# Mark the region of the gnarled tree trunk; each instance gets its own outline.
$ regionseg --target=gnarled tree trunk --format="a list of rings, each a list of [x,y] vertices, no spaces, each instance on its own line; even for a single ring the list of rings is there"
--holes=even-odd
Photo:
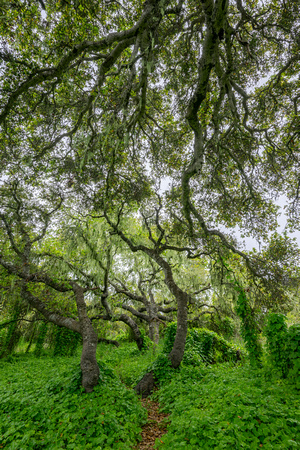
[[[61,315],[48,310],[47,306],[35,296],[27,289],[26,283],[23,285],[22,292],[23,297],[49,321],[59,326],[62,326],[81,334],[83,341],[83,346],[81,360],[82,380],[82,384],[86,392],[92,392],[94,387],[97,385],[100,372],[96,359],[96,353],[98,337],[86,312],[86,305],[84,299],[84,289],[74,282],[71,283],[74,292],[77,306],[78,316],[78,321],[71,318],[64,317]]]
[[[139,350],[142,350],[144,347],[144,343],[143,338],[138,326],[134,320],[129,316],[125,314],[120,314],[122,315],[119,315],[117,320],[126,323],[131,329],[133,333],[134,339],[137,345]],[[97,318],[100,318],[104,320],[110,320],[114,317],[113,316],[111,309],[107,300],[107,290],[102,294],[101,298],[101,302],[106,311],[106,315],[97,316]]]
[[[131,329],[133,333],[134,339],[140,351],[144,348],[144,342],[143,337],[138,326],[134,320],[130,317],[125,314],[121,314],[119,317],[119,320],[122,321],[128,325]]]
[[[169,355],[173,368],[177,368],[180,364],[183,358],[184,354],[187,332],[188,328],[187,315],[187,306],[188,296],[189,295],[182,291],[177,293],[177,303],[178,307],[177,312],[177,329],[174,344],[172,350]]]
[[[75,295],[79,320],[81,333],[83,341],[83,346],[81,358],[82,385],[87,393],[92,392],[94,388],[98,383],[100,371],[96,358],[96,352],[98,340],[97,334],[94,329],[91,321],[86,312],[86,305],[84,299],[84,289],[76,283],[72,283],[72,287]]]

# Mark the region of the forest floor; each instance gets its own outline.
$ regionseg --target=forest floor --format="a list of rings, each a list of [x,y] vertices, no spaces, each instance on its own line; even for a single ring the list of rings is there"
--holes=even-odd
[[[142,428],[142,432],[141,434],[142,440],[135,448],[135,450],[145,450],[154,449],[154,446],[156,439],[159,439],[166,433],[167,429],[166,419],[168,416],[167,414],[159,412],[159,403],[149,398],[141,399],[142,406],[148,411],[148,419],[146,424]]]

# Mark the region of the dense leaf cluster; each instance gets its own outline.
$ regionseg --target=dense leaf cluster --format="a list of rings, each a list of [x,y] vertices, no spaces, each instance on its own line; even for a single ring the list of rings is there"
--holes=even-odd
[[[135,443],[141,429],[141,425],[145,419],[145,413],[135,395],[120,382],[105,365],[100,363],[102,376],[99,384],[93,394],[87,398],[80,387],[81,373],[78,364],[74,361],[70,366],[70,359],[60,357],[59,364],[57,359],[36,359],[30,357],[23,359],[16,359],[9,363],[1,364],[0,370],[1,374],[1,413],[0,428],[1,444],[10,450],[23,447],[35,449],[72,449],[93,449],[98,447],[108,449],[128,449]]]
[[[300,325],[296,324],[287,328],[286,319],[282,314],[277,314],[273,313],[268,315],[268,318],[265,330],[265,334],[267,339],[268,361],[271,367],[272,371],[285,378],[287,377],[295,383],[296,387],[300,389]]]
[[[168,433],[157,444],[157,448],[187,448],[194,450],[201,448],[210,449],[225,449],[240,448],[257,449],[261,447],[268,449],[292,449],[298,447],[300,438],[299,394],[290,385],[274,383],[266,380],[264,372],[244,367],[233,367],[222,365],[213,369],[185,367],[170,381],[163,386],[159,396],[160,401],[164,404],[163,411],[170,413],[171,424],[168,429]]]

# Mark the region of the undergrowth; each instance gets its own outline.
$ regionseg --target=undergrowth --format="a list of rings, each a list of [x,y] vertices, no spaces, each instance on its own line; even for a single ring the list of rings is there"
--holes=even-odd
[[[149,366],[157,357],[157,353],[155,354],[152,349],[142,352],[139,351],[135,343],[127,343],[117,348],[103,344],[98,344],[97,353],[99,358],[108,366],[113,369],[115,374],[119,377],[121,381],[130,387],[135,386],[139,380],[141,374],[145,372]],[[160,343],[159,350],[161,347]]]
[[[127,450],[133,447],[141,431],[141,425],[145,420],[145,412],[133,391],[126,388],[106,365],[100,363],[101,378],[98,385],[91,394],[84,394],[80,386],[81,376],[78,362],[79,358],[36,358],[30,356],[24,357],[10,358],[10,362],[1,362],[0,369],[0,447],[11,450],[30,449],[82,449],[107,450],[112,449]]]
[[[264,371],[260,369],[253,369],[247,366],[234,366],[229,363],[211,367],[198,367],[184,366],[166,383],[161,387],[159,398],[164,412],[170,413],[170,425],[167,433],[157,444],[156,448],[163,449],[171,449],[184,448],[188,450],[208,449],[279,449],[289,449],[300,448],[300,398],[299,393],[291,384],[287,384],[284,380],[279,380],[275,383],[266,380]]]
[[[275,379],[265,370],[242,365],[240,360],[235,362],[236,348],[218,341],[215,345],[215,336],[205,331],[204,338],[198,330],[187,349],[188,356],[179,369],[172,369],[164,349],[160,344],[160,354],[153,354],[153,350],[137,351],[135,343],[124,343],[118,348],[100,343],[97,352],[101,375],[99,384],[91,395],[83,393],[80,383],[79,353],[74,357],[43,357],[37,358],[34,354],[8,357],[0,362],[0,449],[65,449],[126,450],[133,449],[140,435],[141,425],[146,421],[146,413],[132,389],[141,376],[150,367],[161,387],[157,395],[164,411],[170,414],[168,432],[156,444],[156,448],[172,450],[183,448],[188,450],[209,449],[288,449],[300,448],[300,395],[290,378]],[[231,360],[225,363],[211,365],[222,357]]]

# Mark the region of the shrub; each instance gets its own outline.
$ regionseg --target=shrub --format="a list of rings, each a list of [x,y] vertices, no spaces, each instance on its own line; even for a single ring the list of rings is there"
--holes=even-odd
[[[149,366],[156,358],[151,349],[142,352],[138,350],[135,343],[126,343],[117,348],[113,347],[109,347],[103,344],[98,345],[97,352],[98,357],[107,365],[115,371],[116,375],[120,378],[122,382],[131,387],[135,386],[140,379],[141,373],[146,373]]]
[[[43,348],[44,342],[46,337],[47,331],[48,322],[42,322],[39,327],[38,330],[38,335],[34,352],[35,356],[39,357],[41,355]]]
[[[236,311],[242,322],[241,325],[241,333],[248,351],[251,365],[256,366],[256,365],[261,366],[262,348],[258,336],[258,329],[254,314],[249,304],[248,300],[244,291],[238,286],[239,293],[236,307]]]
[[[289,367],[287,377],[293,381],[298,389],[300,389],[300,324],[296,324],[288,328],[286,346],[288,363]]]
[[[230,343],[216,333],[204,328],[195,328],[188,331],[185,351],[183,361],[185,364],[196,365],[203,363],[209,364],[214,363],[219,363],[227,361],[236,362],[246,356],[244,351],[240,349],[234,344]]]
[[[175,339],[177,329],[177,325],[176,322],[172,322],[167,325],[165,332],[164,340],[163,353],[168,354],[170,353],[173,347]]]
[[[283,314],[270,313],[267,317],[266,327],[264,331],[267,341],[267,359],[270,365],[274,370],[279,372],[280,376],[286,377],[288,370],[288,356],[286,350],[287,331],[287,327],[285,322],[285,318]]]
[[[226,339],[233,337],[236,331],[236,326],[234,320],[230,317],[227,316],[217,319],[217,325],[219,328],[219,333]]]
[[[283,378],[287,377],[296,384],[297,387],[300,388],[300,323],[287,328],[285,315],[274,313],[269,313],[265,330],[265,334],[267,339],[267,358],[272,371],[279,374]]]
[[[55,341],[53,353],[54,356],[73,356],[75,353],[78,346],[82,339],[80,334],[66,328],[62,327],[55,326]]]

